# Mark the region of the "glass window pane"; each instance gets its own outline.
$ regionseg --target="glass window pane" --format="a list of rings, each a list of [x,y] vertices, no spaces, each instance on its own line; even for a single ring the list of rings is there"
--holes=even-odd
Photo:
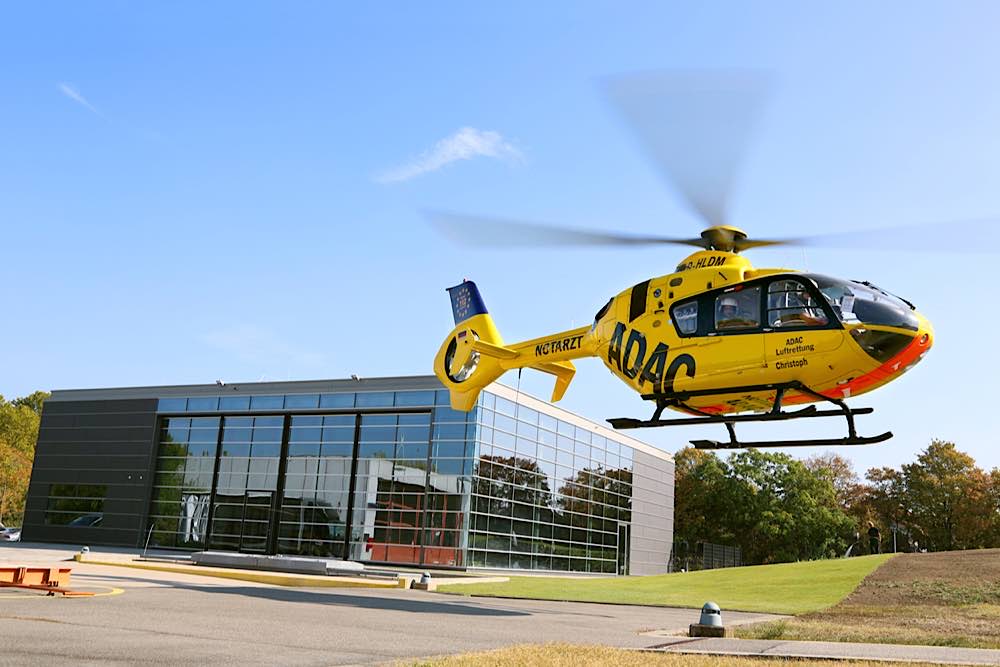
[[[318,407],[319,398],[319,394],[304,394],[300,395],[285,395],[284,407],[290,409],[313,409]]]
[[[532,425],[537,425],[539,416],[539,412],[519,404],[517,412],[517,419]]]
[[[466,425],[463,423],[456,423],[450,424],[447,423],[443,424],[436,424],[434,428],[434,435],[435,439],[450,440],[464,440],[466,437]]]
[[[324,426],[337,426],[349,428],[353,428],[355,425],[355,415],[328,415],[322,418]]]
[[[186,410],[186,398],[161,398],[158,402],[158,412],[182,412]]]
[[[690,335],[697,332],[698,324],[698,305],[697,301],[688,301],[688,302],[677,304],[672,309],[673,318],[678,332],[684,335]]]
[[[283,396],[251,396],[251,409],[256,410],[283,409],[284,398]]]
[[[516,416],[516,407],[513,402],[498,396],[495,398],[495,412],[502,413],[511,416]]]
[[[715,326],[718,331],[758,328],[760,324],[760,287],[753,287],[724,293],[716,298],[715,311]]]
[[[307,456],[318,457],[320,452],[320,446],[319,442],[290,442],[288,452],[288,457],[300,457]]]
[[[516,421],[512,418],[498,413],[495,417],[493,428],[495,429],[502,430],[508,433],[514,434],[516,431]]]
[[[446,441],[434,444],[434,456],[442,458],[461,458],[465,456],[466,443],[461,441]]]
[[[227,424],[223,434],[223,439],[224,443],[249,443],[251,439],[252,429],[248,428],[241,428],[231,427],[227,420]]]
[[[250,396],[228,396],[220,398],[220,410],[229,411],[242,411],[249,410],[250,406]]]
[[[515,450],[518,455],[532,459],[536,458],[536,452],[537,446],[534,441],[526,438],[518,437],[516,440],[516,448]]]
[[[392,407],[394,400],[394,392],[365,392],[357,394],[356,399],[356,407]]]
[[[337,394],[324,394],[320,396],[320,407],[325,408],[350,408],[354,407],[355,394],[351,393],[339,393]]]
[[[193,397],[188,399],[187,404],[187,410],[190,412],[203,412],[216,411],[218,408],[219,397]]]
[[[395,405],[401,407],[434,406],[434,391],[402,391],[395,394]]]
[[[517,435],[535,440],[538,438],[538,427],[518,421],[517,426]]]
[[[549,415],[543,413],[539,415],[539,425],[543,428],[553,432],[557,431],[557,420],[553,417]]]
[[[450,408],[445,408],[437,407],[434,412],[434,422],[462,422],[475,419],[475,410],[468,412],[457,411]]]

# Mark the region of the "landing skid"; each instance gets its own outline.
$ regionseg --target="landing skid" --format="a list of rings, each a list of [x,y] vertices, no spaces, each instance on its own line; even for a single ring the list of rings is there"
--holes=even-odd
[[[796,381],[792,382],[717,389],[642,395],[644,399],[655,401],[656,408],[651,419],[645,421],[633,418],[614,418],[606,420],[616,429],[629,429],[684,425],[725,424],[729,435],[729,442],[709,440],[692,440],[691,444],[700,449],[724,449],[813,446],[848,446],[873,444],[885,441],[892,437],[891,431],[875,436],[858,436],[855,427],[854,416],[873,413],[873,408],[849,408],[843,400],[827,397]],[[735,430],[735,423],[782,421],[803,418],[830,417],[841,416],[847,420],[848,437],[841,438],[797,440],[742,442],[738,440]],[[745,415],[717,415],[704,412],[686,404],[693,397],[759,392],[760,391],[775,391],[775,398],[770,410],[765,413]],[[782,401],[787,390],[794,390],[835,405],[838,409],[820,410],[814,405],[791,411],[782,411]],[[663,411],[669,407],[676,407],[698,416],[686,418],[661,419]]]

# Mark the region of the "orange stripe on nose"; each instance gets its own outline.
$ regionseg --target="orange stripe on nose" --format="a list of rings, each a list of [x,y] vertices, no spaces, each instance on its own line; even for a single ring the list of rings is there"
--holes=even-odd
[[[919,336],[915,336],[912,342],[895,356],[871,372],[856,378],[847,383],[821,393],[826,396],[833,398],[842,398],[858,393],[862,393],[873,385],[885,383],[904,372],[911,365],[917,362],[920,358],[931,346],[930,338],[926,333]]]

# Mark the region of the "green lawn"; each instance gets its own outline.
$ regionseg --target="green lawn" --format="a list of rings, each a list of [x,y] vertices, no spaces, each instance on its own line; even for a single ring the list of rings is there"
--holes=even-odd
[[[639,577],[597,578],[593,579],[527,576],[511,577],[508,583],[484,584],[463,584],[439,587],[439,591],[458,594],[664,606],[699,607],[709,599],[719,604],[723,611],[734,610],[797,614],[819,610],[834,605],[856,588],[862,579],[890,558],[892,554],[854,558],[723,569]]]

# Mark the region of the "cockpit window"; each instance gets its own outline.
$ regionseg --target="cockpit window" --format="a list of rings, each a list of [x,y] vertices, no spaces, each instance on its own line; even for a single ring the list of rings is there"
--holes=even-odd
[[[918,327],[918,321],[911,306],[902,300],[875,287],[854,281],[846,281],[818,275],[809,276],[816,283],[820,291],[845,323],[863,323],[904,328],[916,331]]]
[[[822,327],[828,325],[828,319],[821,305],[817,303],[806,287],[800,281],[788,279],[772,282],[768,288],[768,326],[773,328]]]
[[[676,304],[672,309],[672,313],[679,333],[686,335],[696,334],[698,326],[698,301],[687,301],[687,302]]]
[[[725,292],[716,298],[715,307],[715,326],[718,331],[724,331],[757,328],[760,323],[760,287]]]

